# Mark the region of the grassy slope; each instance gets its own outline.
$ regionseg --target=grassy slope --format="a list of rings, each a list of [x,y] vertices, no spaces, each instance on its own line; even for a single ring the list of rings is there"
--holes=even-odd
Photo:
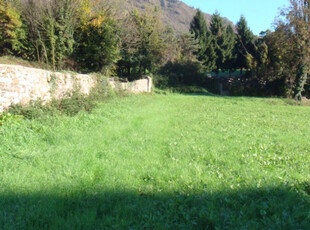
[[[144,95],[112,100],[102,104],[91,114],[81,113],[75,117],[49,117],[0,127],[0,229],[158,229],[232,229],[259,229],[263,228],[280,229],[306,229],[310,221],[310,154],[310,107],[287,106],[283,101],[272,99],[227,98],[183,95],[172,94],[167,96],[159,95],[148,96]]]
[[[17,65],[23,66],[25,67],[36,68],[50,70],[52,69],[46,64],[37,62],[28,61],[21,58],[16,57],[12,56],[0,56],[0,64]]]

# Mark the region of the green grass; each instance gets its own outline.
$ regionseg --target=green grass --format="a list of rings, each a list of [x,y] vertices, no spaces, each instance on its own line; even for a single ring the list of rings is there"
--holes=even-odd
[[[75,117],[59,116],[44,116],[40,118],[6,123],[0,127],[0,229],[183,229],[310,229],[310,108],[303,106],[292,106],[279,99],[236,98],[193,95],[167,94],[169,95],[142,95],[111,99],[101,104],[91,113],[81,112]]]

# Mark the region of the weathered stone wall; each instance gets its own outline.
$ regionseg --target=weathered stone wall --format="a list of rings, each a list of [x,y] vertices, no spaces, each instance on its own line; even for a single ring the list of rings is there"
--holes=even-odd
[[[121,90],[136,94],[143,93],[150,93],[152,89],[152,78],[148,77],[144,77],[146,78],[138,80],[131,82],[123,82],[117,81],[113,78],[111,78],[109,79],[109,83],[113,90]]]
[[[70,92],[77,90],[84,94],[89,94],[91,90],[97,83],[97,78],[93,76],[80,74],[53,72],[44,70],[13,65],[0,64],[0,112],[4,111],[8,107],[13,104],[19,104],[26,105],[31,101],[41,100],[44,103],[52,100],[53,98],[60,99],[70,94]],[[117,90],[124,90],[131,93],[136,93],[151,92],[152,80],[150,77],[145,77],[147,78],[131,82],[125,83],[116,81],[112,78],[108,80],[112,89]]]
[[[78,74],[53,72],[39,69],[24,67],[23,66],[7,65],[0,64],[0,112],[7,108],[13,104],[19,104],[26,105],[31,101],[40,100],[43,102],[48,102],[53,98],[60,99],[67,95],[71,92],[78,89],[84,94],[89,94],[90,90],[96,85],[96,78],[91,76]]]

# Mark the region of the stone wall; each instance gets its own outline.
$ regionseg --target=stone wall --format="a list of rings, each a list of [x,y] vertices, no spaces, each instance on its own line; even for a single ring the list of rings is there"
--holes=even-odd
[[[52,100],[53,98],[60,99],[68,95],[75,90],[79,90],[83,94],[89,94],[91,90],[97,83],[97,78],[93,76],[80,74],[54,72],[38,69],[13,65],[0,64],[0,112],[2,112],[12,104],[19,104],[26,105],[31,101],[41,100],[44,103]],[[137,81],[125,83],[116,81],[113,79],[109,79],[110,86],[115,90],[124,90],[133,93],[151,92],[152,83],[152,79],[148,77]]]
[[[152,89],[152,78],[151,78],[147,76],[143,79],[138,80],[131,82],[123,82],[117,81],[113,78],[111,78],[109,79],[109,83],[113,90],[126,91],[130,93],[138,94],[141,93],[150,93]]]
[[[54,72],[38,69],[12,65],[6,65],[0,64],[0,112],[7,108],[13,104],[19,104],[26,105],[31,101],[40,100],[43,102],[48,102],[53,98],[60,99],[67,95],[74,90],[79,89],[82,94],[89,94],[90,90],[96,85],[96,78],[86,75],[67,73]]]

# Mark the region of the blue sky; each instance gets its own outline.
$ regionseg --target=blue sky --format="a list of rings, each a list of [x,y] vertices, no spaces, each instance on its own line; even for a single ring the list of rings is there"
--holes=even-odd
[[[262,31],[264,31],[267,29],[272,29],[272,24],[275,18],[279,13],[279,7],[281,8],[288,5],[289,0],[181,0],[185,3],[196,8],[200,8],[204,12],[212,14],[217,10],[221,15],[221,16],[226,17],[234,23],[236,23],[239,19],[242,13],[245,17],[251,30],[257,35]]]

